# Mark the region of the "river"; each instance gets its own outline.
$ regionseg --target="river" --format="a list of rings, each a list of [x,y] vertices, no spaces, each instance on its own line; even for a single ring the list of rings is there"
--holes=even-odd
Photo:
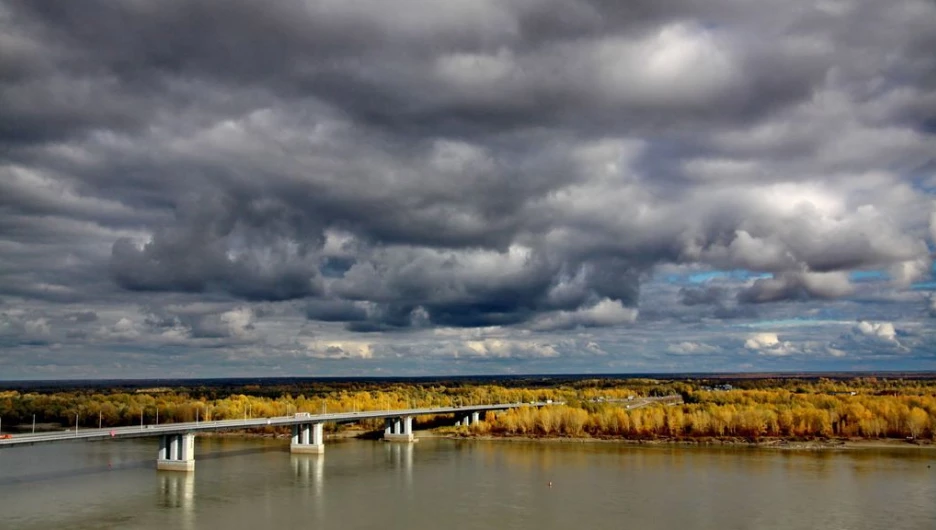
[[[196,471],[190,474],[155,471],[156,440],[135,440],[53,444],[0,450],[0,528],[9,529],[275,529],[279,528],[380,529],[663,529],[936,529],[936,451],[907,449],[796,452],[770,449],[660,447],[606,444],[464,441],[428,439],[409,445],[353,440],[327,444],[325,456],[290,456],[286,440],[217,438],[196,439]]]

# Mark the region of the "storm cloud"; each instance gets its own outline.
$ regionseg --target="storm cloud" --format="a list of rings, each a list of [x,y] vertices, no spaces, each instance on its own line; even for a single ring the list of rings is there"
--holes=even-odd
[[[811,332],[734,330],[739,321],[804,314],[829,321],[885,321],[909,330],[925,319],[910,292],[932,289],[932,255],[936,239],[936,5],[926,0],[805,2],[615,2],[600,0],[449,1],[349,2],[290,0],[268,4],[242,0],[68,2],[0,0],[0,311],[0,344],[14,352],[1,368],[22,378],[40,366],[53,372],[59,358],[113,344],[145,356],[120,362],[117,374],[172,354],[199,371],[204,356],[223,352],[230,374],[256,368],[274,374],[321,360],[338,360],[363,371],[432,356],[484,360],[515,370],[666,368],[666,354],[688,353],[703,366],[740,369],[754,351],[760,363],[792,358],[803,368],[866,351],[869,335],[831,327],[825,340]],[[934,338],[923,330],[901,346],[931,364]],[[681,274],[735,274],[684,283]]]

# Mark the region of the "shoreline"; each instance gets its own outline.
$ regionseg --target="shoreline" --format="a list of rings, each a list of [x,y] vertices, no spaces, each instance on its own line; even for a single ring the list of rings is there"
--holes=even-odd
[[[507,435],[503,436],[445,432],[430,429],[413,431],[417,438],[516,443],[577,444],[620,444],[634,446],[669,447],[736,447],[785,450],[806,450],[811,451],[879,449],[902,449],[931,450],[936,449],[936,441],[927,439],[908,440],[898,439],[829,438],[825,439],[760,438],[755,440],[739,437],[661,438],[579,437],[523,435]],[[284,433],[237,431],[200,431],[199,437],[223,438],[268,439],[289,439],[291,434]],[[326,433],[325,440],[381,439],[380,432],[357,429],[346,429],[338,432]],[[61,428],[50,428],[53,424],[37,425],[37,432],[54,432]],[[11,426],[13,432],[25,432],[15,427]]]
[[[931,440],[869,439],[826,439],[802,440],[779,438],[763,438],[756,441],[742,438],[669,438],[647,439],[572,437],[518,436],[465,435],[430,433],[426,437],[460,440],[499,441],[511,443],[523,442],[567,444],[620,444],[636,446],[673,447],[738,447],[785,450],[823,450],[900,449],[929,450],[936,449],[936,444]]]

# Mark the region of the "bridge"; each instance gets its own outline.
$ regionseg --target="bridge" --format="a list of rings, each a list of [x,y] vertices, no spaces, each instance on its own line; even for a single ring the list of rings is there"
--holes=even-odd
[[[193,471],[195,463],[194,438],[197,432],[223,431],[271,427],[292,426],[291,453],[324,454],[324,423],[354,423],[366,420],[385,419],[384,440],[394,442],[416,442],[412,428],[413,417],[427,415],[455,415],[459,425],[470,425],[479,421],[484,413],[523,407],[537,407],[551,404],[546,402],[530,403],[512,403],[447,407],[313,414],[302,412],[289,416],[213,421],[199,421],[156,425],[152,424],[98,429],[76,429],[67,431],[21,434],[0,439],[0,449],[8,447],[80,440],[91,441],[129,438],[158,437],[160,441],[157,459],[157,469],[175,471]]]

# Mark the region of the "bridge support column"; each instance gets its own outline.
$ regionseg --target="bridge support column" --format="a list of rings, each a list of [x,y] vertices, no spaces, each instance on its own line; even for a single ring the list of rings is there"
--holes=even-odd
[[[477,411],[472,413],[471,418],[471,423],[474,424],[479,422],[480,420],[480,412]]]
[[[171,471],[194,471],[195,466],[194,451],[194,433],[186,433],[184,434],[167,434],[160,437],[159,451],[157,462],[157,469]]]
[[[293,426],[293,434],[290,448],[290,452],[294,454],[324,454],[324,440],[323,423],[313,423],[311,424],[301,424]]]
[[[412,421],[414,419],[410,416],[399,418],[387,419],[384,437],[384,441],[401,442],[412,442],[417,441],[414,436],[412,428]]]

